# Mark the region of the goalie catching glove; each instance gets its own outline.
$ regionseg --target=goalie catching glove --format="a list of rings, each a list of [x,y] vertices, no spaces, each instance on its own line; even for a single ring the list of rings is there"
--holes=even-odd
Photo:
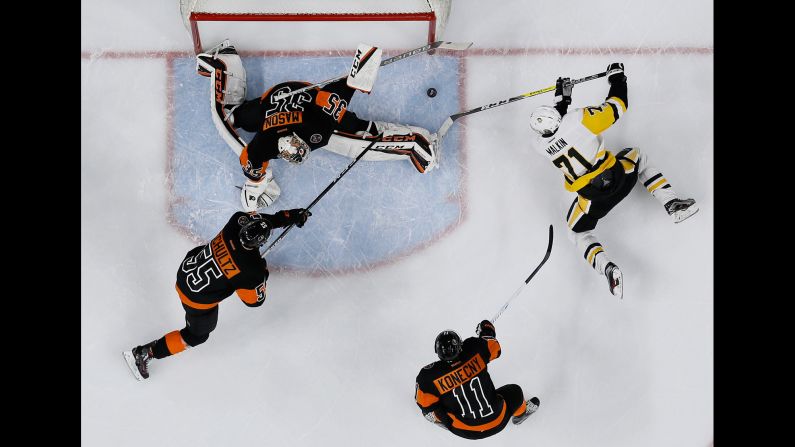
[[[241,190],[241,203],[244,211],[249,212],[254,212],[261,208],[269,206],[280,196],[280,188],[273,178],[272,171],[267,168],[266,175],[259,181],[247,179]]]

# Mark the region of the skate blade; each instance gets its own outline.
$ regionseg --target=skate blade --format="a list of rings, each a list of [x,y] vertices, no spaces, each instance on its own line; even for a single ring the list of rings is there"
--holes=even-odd
[[[623,298],[623,275],[621,271],[617,269],[618,273],[618,285],[614,288],[612,292],[614,296],[617,296],[622,302]]]
[[[131,350],[129,351],[123,351],[123,355],[128,366],[134,377],[139,381],[143,381],[144,377],[140,373],[135,363],[135,359],[133,354]]]
[[[680,223],[690,217],[697,213],[699,210],[698,206],[694,204],[685,210],[680,214],[675,216],[674,223]]]

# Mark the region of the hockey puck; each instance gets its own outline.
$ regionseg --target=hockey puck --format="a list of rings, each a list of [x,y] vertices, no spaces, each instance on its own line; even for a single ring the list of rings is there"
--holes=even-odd
[[[427,96],[431,97],[435,97],[437,93],[436,89],[434,88],[429,88],[426,93],[427,93]]]

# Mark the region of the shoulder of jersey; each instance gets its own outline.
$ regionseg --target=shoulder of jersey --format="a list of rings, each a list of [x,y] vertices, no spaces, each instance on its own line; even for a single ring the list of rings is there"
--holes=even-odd
[[[436,361],[434,361],[429,364],[424,366],[423,369],[426,370],[432,369],[436,364]]]

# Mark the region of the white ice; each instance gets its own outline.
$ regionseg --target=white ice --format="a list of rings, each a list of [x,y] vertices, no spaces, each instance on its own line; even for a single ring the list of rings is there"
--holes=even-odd
[[[313,275],[273,272],[268,282],[268,301],[259,309],[248,309],[234,297],[221,303],[219,324],[207,343],[171,358],[153,362],[151,379],[137,383],[129,372],[120,352],[184,326],[183,313],[173,289],[176,267],[194,243],[168,221],[167,133],[170,122],[165,51],[192,51],[192,42],[180,19],[177,2],[83,0],[82,4],[81,297],[81,437],[84,446],[363,446],[470,445],[424,421],[413,400],[415,376],[421,367],[435,359],[431,343],[439,331],[450,327],[469,337],[478,321],[493,316],[542,256],[549,223],[557,230],[552,258],[495,324],[504,354],[488,368],[496,385],[515,383],[542,400],[540,410],[520,427],[512,426],[479,444],[497,446],[709,446],[713,439],[713,394],[713,12],[711,1],[455,1],[444,40],[476,42],[472,54],[466,57],[465,105],[473,107],[551,85],[558,75],[578,77],[604,70],[609,62],[623,61],[629,78],[630,110],[604,137],[610,147],[640,146],[678,191],[697,200],[702,211],[677,226],[640,185],[598,225],[597,232],[608,253],[622,268],[626,282],[624,301],[619,304],[565,236],[563,218],[571,200],[556,169],[528,149],[527,115],[550,97],[532,98],[464,118],[468,209],[455,230],[415,255],[359,273]],[[421,43],[427,28],[414,23],[415,31],[390,34],[392,23],[369,28],[365,37],[345,25],[318,25],[318,35],[279,34],[270,28],[239,44],[248,50],[277,49],[353,50],[359,41],[409,49]],[[602,80],[575,87],[575,107],[601,102],[608,85]]]

